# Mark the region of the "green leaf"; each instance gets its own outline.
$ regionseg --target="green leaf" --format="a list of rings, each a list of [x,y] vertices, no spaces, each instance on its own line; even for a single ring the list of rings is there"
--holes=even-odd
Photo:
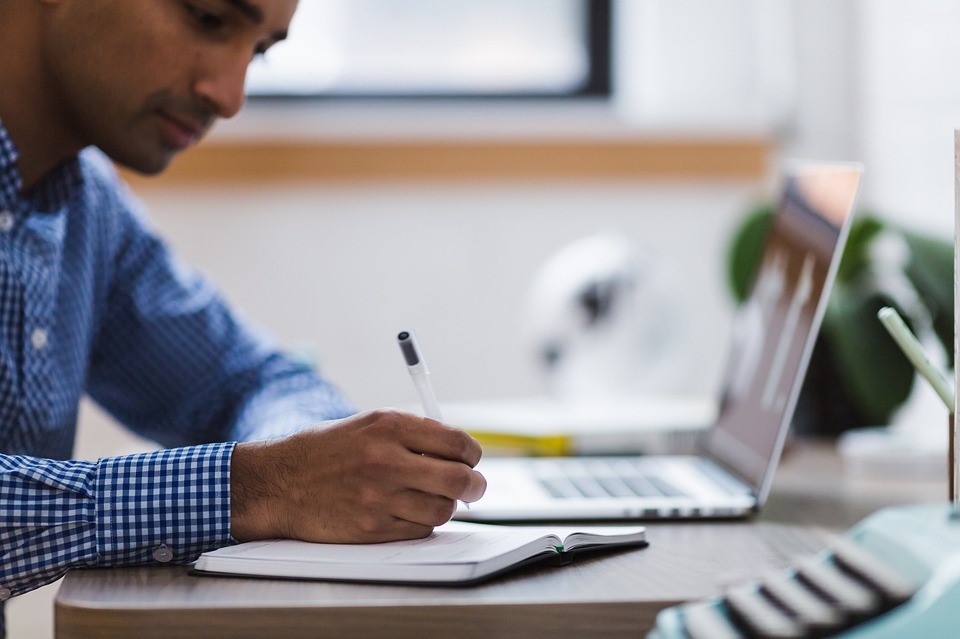
[[[852,223],[838,270],[837,280],[841,282],[850,281],[854,279],[870,265],[870,254],[869,247],[870,243],[883,229],[883,223],[874,217],[864,214],[856,217]]]
[[[884,306],[895,306],[892,300],[873,291],[867,291],[847,283],[837,282],[829,313],[829,330],[824,332],[837,363],[843,373],[842,378],[851,398],[862,413],[874,424],[886,424],[895,410],[909,396],[914,378],[914,369],[877,318],[877,311]]]
[[[948,365],[953,367],[954,343],[954,288],[953,284],[954,248],[952,243],[942,239],[925,237],[911,232],[902,232],[911,250],[911,259],[905,270],[906,274],[923,300],[931,316],[934,331],[948,356]]]
[[[738,228],[733,237],[728,254],[727,269],[728,281],[735,300],[738,304],[745,301],[760,263],[765,242],[773,221],[774,207],[770,204],[762,204],[753,208],[747,215],[744,221]]]

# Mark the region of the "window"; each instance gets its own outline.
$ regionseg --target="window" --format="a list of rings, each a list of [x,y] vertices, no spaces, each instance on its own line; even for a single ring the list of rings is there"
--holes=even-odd
[[[309,0],[301,3],[290,31],[290,39],[250,66],[247,88],[249,96],[442,97],[524,97],[606,95],[610,89],[610,0],[403,0]]]

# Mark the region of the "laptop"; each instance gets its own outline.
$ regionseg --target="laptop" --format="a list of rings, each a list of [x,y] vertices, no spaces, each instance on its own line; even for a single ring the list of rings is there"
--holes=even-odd
[[[695,455],[598,456],[520,458],[516,457],[484,458],[478,467],[488,481],[486,495],[468,509],[460,505],[455,518],[476,521],[519,521],[746,517],[758,510],[768,495],[847,236],[862,175],[862,166],[850,163],[796,163],[785,170],[780,198],[749,296],[735,318],[718,413]]]

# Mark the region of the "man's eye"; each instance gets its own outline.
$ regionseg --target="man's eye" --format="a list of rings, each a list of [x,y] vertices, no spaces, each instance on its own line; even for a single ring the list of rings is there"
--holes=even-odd
[[[200,28],[204,30],[213,31],[217,30],[224,26],[225,22],[223,17],[191,4],[186,5],[187,10],[196,22]]]

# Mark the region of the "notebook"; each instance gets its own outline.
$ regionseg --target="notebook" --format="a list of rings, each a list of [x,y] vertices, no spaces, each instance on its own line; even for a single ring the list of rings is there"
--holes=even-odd
[[[588,552],[647,546],[643,526],[576,529],[548,529],[537,527],[499,526],[453,521],[437,528],[427,538],[375,544],[328,544],[289,540],[254,541],[203,553],[194,566],[194,573],[200,575],[230,575],[366,582],[463,585],[476,583],[525,565],[548,563],[563,565],[571,562],[575,556]]]
[[[469,508],[459,507],[456,518],[477,521],[515,521],[647,518],[688,518],[745,517],[756,511],[767,498],[850,226],[862,174],[861,165],[842,163],[795,163],[785,169],[778,205],[748,299],[735,318],[716,419],[706,432],[700,449],[693,455],[601,456],[528,458],[485,457],[478,467],[489,483],[485,496]]]

